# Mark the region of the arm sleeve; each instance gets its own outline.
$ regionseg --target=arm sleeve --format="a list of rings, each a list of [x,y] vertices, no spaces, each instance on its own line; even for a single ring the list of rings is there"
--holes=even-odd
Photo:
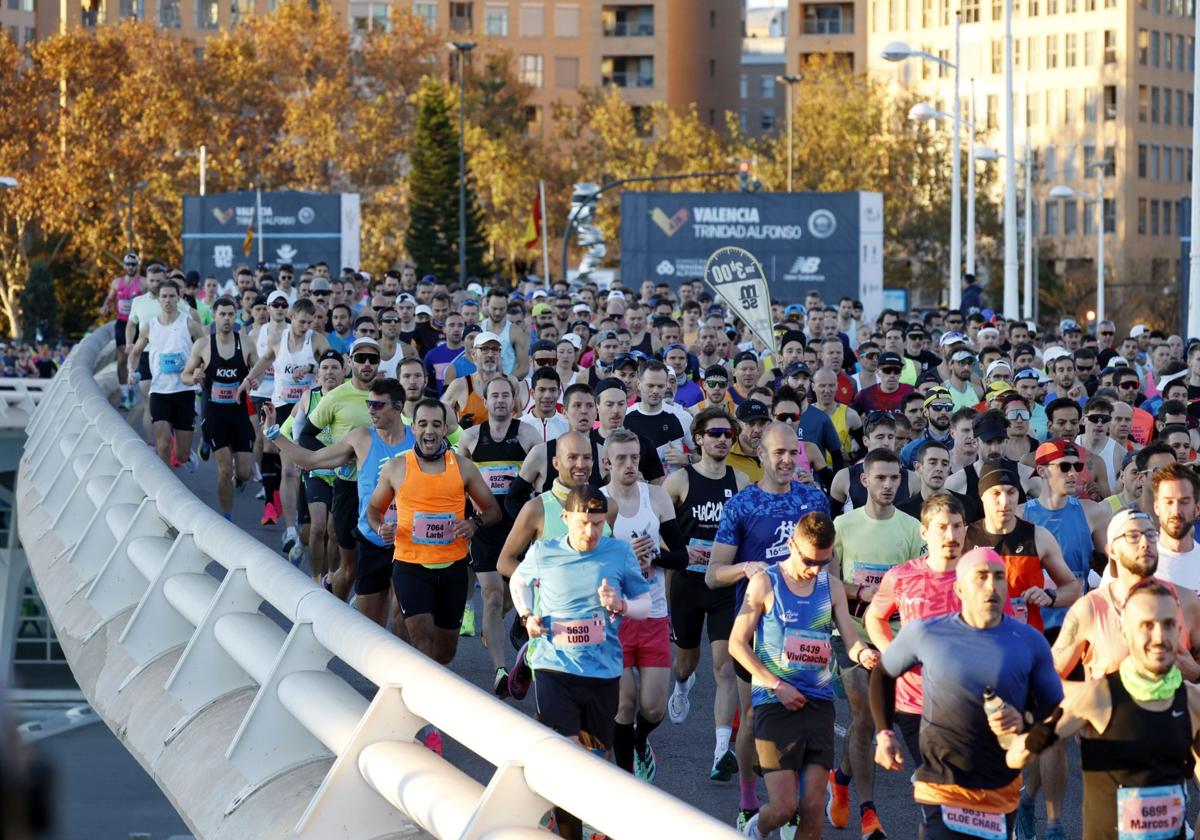
[[[505,496],[503,504],[504,510],[515,521],[525,503],[530,499],[533,488],[530,483],[518,475],[511,484],[508,492]]]
[[[311,423],[306,422],[299,436],[296,440],[296,443],[310,450],[315,451],[322,449],[325,445],[317,436],[320,430]]]
[[[895,689],[897,678],[890,675],[884,667],[877,667],[872,670],[869,684],[870,706],[874,725],[877,732],[893,728],[895,717]]]
[[[672,519],[660,523],[660,537],[667,548],[666,552],[662,550],[653,565],[668,569],[683,569],[688,565],[688,559],[687,544],[679,525],[678,520]]]
[[[321,430],[328,426],[332,420],[333,404],[332,400],[323,399],[318,404],[314,410],[308,416],[308,425],[316,427]]]
[[[525,581],[516,573],[510,580],[510,591],[515,610],[519,616],[533,611],[533,589],[532,584]]]

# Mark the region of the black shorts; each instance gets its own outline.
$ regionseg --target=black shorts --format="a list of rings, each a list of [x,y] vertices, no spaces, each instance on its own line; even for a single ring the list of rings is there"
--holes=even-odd
[[[261,419],[262,415],[262,406],[267,403],[273,400],[269,397],[250,396],[251,405],[253,409],[253,415]]]
[[[468,592],[467,564],[464,559],[444,568],[433,569],[419,564],[400,562],[392,562],[392,582],[402,614],[406,619],[418,615],[431,614],[436,628],[448,630],[460,629]]]
[[[894,727],[899,732],[912,760],[913,769],[920,767],[923,762],[920,750],[919,737],[921,715],[914,713],[897,711],[895,716]]]
[[[943,820],[941,806],[937,805],[918,804],[926,840],[974,840],[979,835],[963,833],[947,827]],[[1005,823],[1008,836],[1013,836],[1015,829],[1015,812],[1005,815]]]
[[[333,495],[333,487],[319,476],[315,477],[306,473],[303,480],[303,489],[306,505],[323,504],[328,508],[331,504]]]
[[[281,405],[275,405],[276,423],[282,426],[292,412],[296,404],[288,403]]]
[[[346,550],[356,550],[358,536],[357,525],[359,515],[358,506],[358,490],[356,481],[335,479],[331,506],[332,522],[339,547]]]
[[[168,422],[173,429],[180,431],[193,431],[195,418],[195,392],[190,390],[167,394],[150,393],[149,406],[152,422]]]
[[[118,320],[114,322],[115,343],[118,348],[125,347],[126,345],[126,327],[128,322],[125,320]]]
[[[790,711],[778,702],[753,707],[753,725],[757,763],[756,771],[761,774],[783,770],[802,771],[805,766],[814,764],[829,769],[835,766],[835,749],[834,728],[836,713],[833,700],[809,697],[802,710]]]
[[[673,643],[681,649],[692,650],[699,647],[706,622],[709,642],[728,641],[734,620],[735,587],[726,587],[711,589],[705,584],[704,575],[695,571],[679,570],[672,574],[669,593],[671,636]]]
[[[249,453],[253,451],[254,431],[248,415],[241,405],[229,405],[208,403],[205,408],[201,426],[202,435],[214,452],[229,447],[233,453]]]
[[[139,359],[138,372],[141,378],[141,382],[149,385],[153,375],[150,366],[149,355],[149,351],[143,351]]]
[[[534,690],[538,720],[554,731],[566,737],[578,737],[585,748],[606,751],[612,746],[619,695],[619,678],[592,678],[542,669],[535,671]]]
[[[498,559],[505,540],[514,522],[506,514],[499,523],[493,526],[483,528],[471,542],[469,558],[472,569],[477,573],[496,572]]]
[[[1065,678],[1066,681],[1081,682],[1087,679],[1086,673],[1081,659],[1072,670]],[[1043,629],[1043,634],[1050,646],[1053,647],[1061,631],[1061,626]]]
[[[370,595],[386,591],[391,583],[394,549],[392,545],[379,546],[359,534],[357,546],[357,562],[355,572],[354,590],[357,595]]]

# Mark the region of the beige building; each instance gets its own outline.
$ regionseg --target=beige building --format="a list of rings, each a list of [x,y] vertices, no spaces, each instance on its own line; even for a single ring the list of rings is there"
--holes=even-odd
[[[839,63],[856,70],[865,70],[867,39],[865,27],[867,0],[823,0],[819,3],[812,0],[789,0],[787,12],[787,48],[786,53],[787,73],[798,73],[811,55],[831,54]],[[892,0],[896,2],[910,3],[914,0]]]
[[[274,9],[277,0],[60,0],[39,0],[36,4],[36,30],[38,37],[47,37],[63,29],[82,27],[89,28],[130,18],[144,20],[188,39],[199,41],[252,15],[265,14]],[[346,0],[330,0],[345,20],[346,14]],[[18,0],[24,4],[35,0]]]
[[[1096,162],[1108,160],[1103,213],[1106,232],[1107,308],[1111,316],[1137,291],[1160,295],[1179,278],[1179,201],[1189,192],[1191,155],[1193,23],[1180,0],[1014,0],[1015,127],[1018,157],[1023,155],[1026,125],[1030,130],[1035,161],[1034,216],[1039,253],[1056,255],[1055,272],[1093,276],[1099,208],[1081,199],[1050,199],[1049,188],[1063,183],[1082,193],[1096,194]],[[865,44],[868,69],[907,87],[927,90],[934,104],[949,111],[953,100],[951,72],[915,58],[893,64],[878,56],[885,43],[898,40],[953,61],[954,6],[946,0],[868,0],[867,33],[858,35]],[[964,0],[961,59],[965,116],[969,77],[975,79],[977,122],[988,145],[1003,152],[1004,108],[1003,0]],[[997,290],[1002,265],[989,266]]]
[[[3,0],[0,10],[0,26],[5,34],[17,45],[24,45],[36,39],[36,27],[34,7],[34,0]]]
[[[551,0],[478,0],[474,2],[450,2],[446,0],[411,1],[413,11],[449,39],[496,40],[515,55],[519,74],[534,87],[532,123],[539,126],[550,114],[551,104],[578,102],[578,88],[617,87],[632,106],[648,106],[660,100],[681,111],[695,102],[701,120],[711,125],[723,125],[725,111],[737,111],[743,0],[645,0],[628,3]],[[350,3],[351,28],[363,27],[364,14],[379,17],[374,8],[386,9],[386,4]]]
[[[751,8],[746,11],[745,33],[742,45],[741,68],[739,79],[739,124],[743,133],[756,137],[772,132],[786,120],[786,87],[777,81],[777,77],[786,73],[786,10],[781,8]]]

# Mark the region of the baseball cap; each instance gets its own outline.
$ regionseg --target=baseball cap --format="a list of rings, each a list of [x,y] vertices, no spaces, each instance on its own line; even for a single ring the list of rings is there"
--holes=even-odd
[[[906,336],[911,337],[917,337],[924,338],[928,335],[921,325],[914,324],[909,327],[906,332]]]
[[[398,295],[397,300],[397,304],[402,302],[415,304],[416,300],[414,296],[409,293],[405,292]]]
[[[770,410],[767,405],[757,400],[747,400],[737,407],[736,417],[739,421],[746,422],[751,422],[759,420],[771,420]]]
[[[571,490],[562,504],[563,511],[569,513],[608,513],[608,499],[601,490],[588,484]]]
[[[313,279],[310,284],[310,291],[312,292],[327,291],[325,292],[331,291],[331,286],[330,281],[326,278],[322,276]]]
[[[618,334],[613,330],[605,330],[598,333],[596,337],[596,345],[604,341],[619,341]]]
[[[727,382],[729,378],[728,372],[724,366],[718,364],[709,366],[705,369],[703,378],[706,382],[711,379],[722,379]]]
[[[271,292],[267,298],[268,305],[272,304],[277,300],[281,299],[288,303],[288,297],[287,293],[281,290],[277,290],[272,292]]]
[[[361,350],[372,350],[381,355],[381,349],[379,344],[375,339],[368,337],[359,337],[352,344],[349,351],[351,356]]]
[[[999,337],[999,332],[997,328],[990,326],[984,327],[979,330],[978,335],[981,338],[986,337]]]
[[[1069,350],[1060,346],[1047,348],[1043,354],[1043,362],[1048,366],[1058,359],[1068,357],[1074,358]]]
[[[552,312],[551,306],[545,303],[538,303],[533,306],[532,311],[532,316],[539,316],[539,315]]]
[[[939,341],[939,345],[944,348],[957,343],[965,343],[965,337],[961,332],[955,331],[950,331],[943,334]]]
[[[425,304],[421,304],[415,307],[415,315],[417,316],[424,315],[432,318],[432,308]]]
[[[943,387],[938,387],[931,390],[923,402],[923,407],[928,407],[933,404],[939,402],[944,402],[951,399],[951,395],[949,390]]]
[[[943,381],[937,367],[931,367],[919,376],[916,384],[919,386],[924,384],[931,383],[941,386]]]
[[[344,364],[344,356],[338,351],[331,348],[323,352],[318,359],[318,365],[323,362],[331,359],[336,361],[340,364]]]
[[[888,367],[894,367],[903,368],[903,360],[899,354],[892,352],[885,352],[881,354],[879,361],[879,367],[881,370]]]
[[[626,300],[625,295],[622,291],[618,290],[613,290],[608,292],[608,299],[617,299]]]
[[[563,336],[559,340],[559,344],[566,342],[572,345],[577,352],[582,348],[582,339],[575,333],[571,332]]]
[[[808,366],[803,362],[794,362],[788,366],[784,372],[784,377],[787,378],[798,375],[811,376]]]
[[[734,366],[744,361],[751,361],[757,364],[759,360],[757,355],[752,351],[742,351],[735,355],[733,362]]]
[[[1008,434],[1007,424],[1006,422],[989,417],[978,422],[973,430],[976,438],[981,441],[988,442],[1007,438]]]
[[[1154,522],[1148,514],[1136,508],[1124,508],[1115,513],[1107,526],[1106,535],[1106,542],[1111,543],[1125,532],[1129,524],[1140,521]]]
[[[479,348],[488,343],[495,343],[502,346],[503,343],[499,335],[489,331],[482,331],[474,337],[473,347]]]
[[[556,347],[555,343],[545,339],[539,339],[530,345],[530,356],[539,351],[546,352],[555,352]]]
[[[136,266],[141,262],[137,254],[133,252],[128,252],[123,259],[123,264]]]
[[[1133,338],[1137,338],[1149,332],[1150,331],[1148,326],[1144,324],[1137,324],[1130,329],[1129,336]]]
[[[1036,351],[1033,345],[1029,343],[1022,343],[1014,346],[1012,350],[1012,355],[1014,358],[1021,355],[1025,355],[1036,356]]]
[[[428,274],[423,276],[419,281],[420,284],[429,285],[436,285],[438,281],[435,275]]]
[[[996,359],[989,364],[985,372],[985,376],[990,376],[996,371],[1002,368],[1012,372],[1012,366],[1006,359]]]
[[[1073,319],[1065,318],[1060,321],[1059,328],[1060,333],[1064,334],[1068,332],[1082,332],[1082,331],[1078,323]]]
[[[1039,466],[1046,465],[1065,457],[1079,457],[1079,452],[1074,443],[1061,439],[1046,442],[1039,445],[1035,453],[1035,464]]]
[[[586,313],[590,314],[592,311],[591,307],[585,303],[579,303],[574,306],[572,311],[576,314],[582,314]]]
[[[636,369],[639,365],[639,359],[631,353],[621,353],[615,357],[613,366],[614,370],[623,368],[628,365],[633,365]]]
[[[1031,368],[1026,368],[1015,373],[1014,377],[1014,381],[1022,381],[1028,379],[1039,379],[1040,373],[1037,369]]]
[[[807,308],[802,304],[794,303],[787,306],[784,311],[785,315],[791,315],[798,314],[803,316],[807,316]]]
[[[985,401],[989,401],[994,398],[1010,391],[1014,390],[1011,385],[1003,381],[997,381],[987,388],[985,396]]]
[[[954,362],[970,361],[975,358],[973,353],[969,350],[964,349],[956,351],[952,356],[950,361]]]

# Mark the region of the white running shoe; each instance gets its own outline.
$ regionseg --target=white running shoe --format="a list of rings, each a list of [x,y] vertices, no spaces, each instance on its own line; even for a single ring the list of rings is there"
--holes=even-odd
[[[683,684],[677,683],[668,700],[668,716],[673,724],[683,724],[690,713],[690,692],[696,680],[694,672]]]
[[[281,543],[283,553],[289,555],[298,542],[298,534],[297,529],[293,526],[288,526],[282,536]]]

